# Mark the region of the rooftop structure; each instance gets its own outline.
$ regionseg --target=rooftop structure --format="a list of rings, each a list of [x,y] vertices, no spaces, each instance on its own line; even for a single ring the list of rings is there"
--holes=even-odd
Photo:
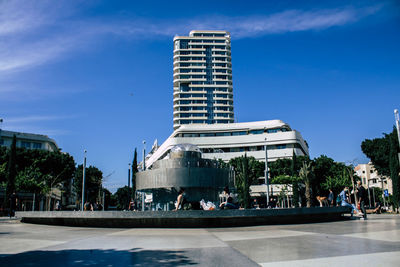
[[[191,31],[189,36],[176,36],[174,39],[174,63],[173,68],[174,72],[173,85],[173,124],[175,130],[181,125],[194,124],[221,124],[234,122],[233,101],[232,73],[230,35],[227,31]]]

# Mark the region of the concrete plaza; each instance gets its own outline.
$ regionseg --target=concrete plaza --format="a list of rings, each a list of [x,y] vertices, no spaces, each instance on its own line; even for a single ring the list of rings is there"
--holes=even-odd
[[[129,229],[68,227],[25,224],[16,220],[0,219],[0,266],[52,266],[56,265],[67,266],[71,265],[82,266],[171,266],[190,265],[213,266],[358,266],[363,264],[370,266],[398,266],[400,261],[400,215],[371,215],[368,220],[349,220],[323,223],[261,226],[230,228],[185,229]]]

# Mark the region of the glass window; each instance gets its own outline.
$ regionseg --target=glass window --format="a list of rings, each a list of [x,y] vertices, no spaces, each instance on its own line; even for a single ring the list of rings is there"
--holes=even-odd
[[[40,143],[33,143],[33,148],[36,149],[41,149],[42,148],[42,144]]]
[[[263,134],[264,132],[263,128],[262,130],[250,130],[249,133],[252,134]]]
[[[235,136],[241,135],[245,135],[248,133],[245,131],[240,131],[236,132],[232,132],[232,135]]]
[[[29,142],[21,141],[21,147],[24,148],[31,148],[31,143]]]
[[[211,137],[215,136],[215,133],[202,133],[201,132],[200,137]]]
[[[179,45],[180,43],[180,49],[187,49],[188,47],[188,45],[189,41],[187,40],[180,40]]]

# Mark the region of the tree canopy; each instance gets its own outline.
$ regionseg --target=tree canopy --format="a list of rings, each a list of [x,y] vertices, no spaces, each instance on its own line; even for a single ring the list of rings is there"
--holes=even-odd
[[[62,187],[64,183],[68,183],[73,177],[75,169],[75,161],[68,153],[64,153],[57,151],[53,152],[42,150],[35,150],[20,148],[15,148],[15,159],[11,165],[10,160],[12,153],[12,149],[5,149],[3,146],[0,150],[0,181],[4,182],[6,181],[4,171],[9,169],[12,164],[15,168],[15,187],[16,191],[20,191],[42,193],[47,193],[51,187],[58,186]]]
[[[86,167],[85,178],[85,190],[86,194],[85,197],[85,201],[94,202],[99,198],[100,192],[101,190],[103,173],[95,166]],[[82,192],[83,167],[83,165],[81,164],[76,167],[75,173],[74,186],[78,196],[81,196]]]
[[[368,139],[364,140],[361,145],[361,148],[363,152],[371,161],[375,168],[379,174],[384,176],[388,176],[392,179],[393,187],[393,199],[394,205],[397,210],[399,206],[400,194],[400,188],[399,175],[400,169],[398,155],[400,151],[397,134],[396,128],[394,126],[391,134],[384,133],[382,138]]]

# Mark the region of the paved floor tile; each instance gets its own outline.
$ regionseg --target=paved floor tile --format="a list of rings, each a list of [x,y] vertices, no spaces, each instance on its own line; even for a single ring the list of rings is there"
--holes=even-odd
[[[244,227],[192,229],[124,229],[69,227],[27,224],[4,220],[0,221],[0,266],[52,266],[56,263],[66,266],[177,266],[265,266],[356,266],[360,265],[371,266],[397,266],[400,261],[400,216],[372,215],[366,221],[356,220],[322,223]]]

